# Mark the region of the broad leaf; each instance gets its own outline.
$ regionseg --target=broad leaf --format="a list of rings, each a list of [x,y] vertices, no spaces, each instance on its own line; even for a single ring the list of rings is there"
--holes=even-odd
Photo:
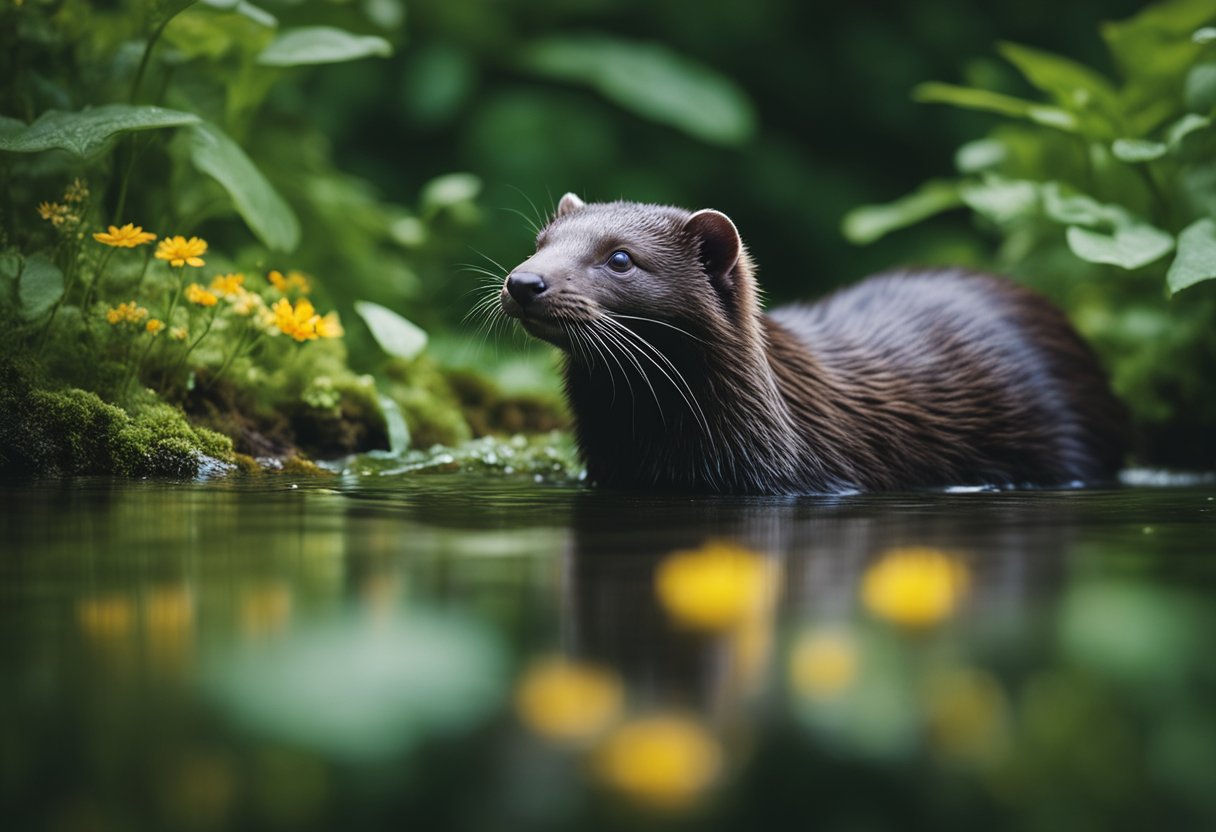
[[[1188,110],[1197,113],[1209,113],[1216,105],[1216,61],[1209,60],[1197,64],[1191,68],[1186,77],[1184,88],[1184,98]]]
[[[746,95],[734,82],[703,65],[685,58],[659,44],[633,42],[606,37],[554,37],[537,42],[523,50],[522,65],[528,70],[548,77],[589,86],[616,104],[653,121],[669,125],[701,140],[722,145],[738,145],[748,140],[755,132],[756,120],[752,106]]]
[[[386,307],[367,301],[355,302],[355,309],[368,326],[374,338],[385,352],[395,357],[411,360],[419,355],[426,346],[428,338],[425,332],[414,324]]]
[[[1044,214],[1049,218],[1064,225],[1097,226],[1112,228],[1136,224],[1133,218],[1122,206],[1101,203],[1086,195],[1075,192],[1055,182],[1044,184],[1040,190],[1042,195]]]
[[[1005,143],[998,139],[988,137],[968,142],[959,147],[955,155],[955,166],[960,173],[968,174],[979,173],[995,167],[1006,161],[1009,157],[1009,151]]]
[[[993,176],[981,182],[966,182],[960,189],[960,195],[963,201],[976,212],[999,224],[1026,217],[1036,214],[1039,209],[1039,188],[1037,183],[1017,180],[1009,180]]]
[[[941,212],[960,206],[962,202],[957,183],[935,180],[927,182],[914,192],[888,204],[861,206],[849,212],[842,222],[842,232],[850,242],[863,245],[871,243],[894,231],[922,221]]]
[[[1058,107],[1045,105],[982,89],[963,87],[936,82],[926,82],[915,87],[912,93],[914,100],[927,103],[942,103],[968,109],[990,112],[1017,118],[1026,119],[1039,124],[1075,133],[1079,127],[1078,118],[1071,113]]]
[[[1216,28],[1212,27],[1205,27],[1196,31],[1192,37],[1193,42],[1200,44],[1207,44],[1216,42]]]
[[[1108,132],[1115,129],[1114,119],[1118,118],[1122,108],[1117,93],[1111,83],[1098,72],[1067,58],[1013,43],[1003,43],[998,46],[1000,53],[1016,67],[1030,83],[1051,96],[1058,105],[1090,121],[1095,114],[1101,114],[1100,128]]]
[[[1145,139],[1118,139],[1112,145],[1111,149],[1114,156],[1121,161],[1129,163],[1140,163],[1158,159],[1165,155],[1168,150],[1168,145],[1164,143]]]
[[[1167,132],[1167,141],[1171,149],[1177,150],[1185,138],[1191,134],[1209,127],[1212,123],[1211,118],[1202,116],[1192,113],[1188,113],[1172,125]]]
[[[1139,268],[1158,260],[1174,248],[1174,238],[1169,234],[1148,224],[1138,223],[1115,229],[1114,234],[1105,234],[1073,226],[1067,229],[1066,237],[1070,250],[1079,258],[1088,262],[1113,265],[1129,270]]]
[[[1169,0],[1149,6],[1129,19],[1103,24],[1102,32],[1120,75],[1127,81],[1123,94],[1126,108],[1131,110],[1140,135],[1177,113],[1176,105],[1177,81],[1195,61],[1205,47],[1190,38],[1196,29],[1210,22],[1215,15],[1211,0]]]
[[[34,320],[47,313],[64,294],[64,278],[61,269],[43,254],[35,254],[26,258],[19,280],[18,293],[23,316],[28,320]]]
[[[432,212],[454,205],[469,202],[476,198],[482,187],[482,182],[477,176],[467,173],[453,173],[440,176],[428,182],[422,189],[420,196],[420,202],[424,210]]]
[[[358,35],[334,27],[317,26],[298,28],[282,32],[259,54],[258,64],[280,67],[335,63],[377,56],[388,57],[393,52],[390,43],[381,37]]]
[[[1171,295],[1196,284],[1216,277],[1216,222],[1210,218],[1203,218],[1193,223],[1180,233],[1177,246],[1177,254],[1168,271],[1167,282]]]
[[[240,147],[217,127],[209,123],[202,123],[189,129],[189,148],[191,161],[199,170],[215,179],[229,194],[237,211],[253,231],[269,248],[281,251],[291,251],[298,245],[300,234],[299,222],[294,212]]]
[[[193,114],[151,106],[138,106],[122,104],[113,104],[73,112],[50,110],[45,112],[29,125],[19,130],[7,119],[0,127],[0,151],[28,153],[57,149],[66,151],[82,158],[92,158],[107,150],[118,135],[126,132],[156,129],[196,124],[200,122],[199,117]]]

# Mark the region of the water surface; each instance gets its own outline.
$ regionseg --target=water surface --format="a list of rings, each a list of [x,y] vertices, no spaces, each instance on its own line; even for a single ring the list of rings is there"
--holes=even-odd
[[[455,472],[390,474],[358,468],[325,480],[182,483],[85,480],[0,484],[0,707],[0,805],[7,829],[357,829],[414,824],[429,829],[585,829],[634,827],[888,829],[933,828],[1196,828],[1216,824],[1216,706],[1214,486],[783,499],[709,499],[602,493],[578,484]]]

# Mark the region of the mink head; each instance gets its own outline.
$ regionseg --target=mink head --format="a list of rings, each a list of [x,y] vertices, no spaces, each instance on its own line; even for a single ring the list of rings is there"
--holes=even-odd
[[[751,327],[757,308],[751,265],[734,224],[723,214],[709,209],[691,213],[680,208],[627,202],[585,203],[573,194],[566,194],[560,201],[552,221],[538,234],[536,252],[515,268],[505,280],[500,293],[501,308],[532,334],[569,351],[577,344],[579,327],[594,326],[606,317],[626,325],[641,318],[704,333]]]

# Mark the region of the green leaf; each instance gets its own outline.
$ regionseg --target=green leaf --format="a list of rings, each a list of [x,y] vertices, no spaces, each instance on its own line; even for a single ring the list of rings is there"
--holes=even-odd
[[[1001,224],[1036,214],[1039,208],[1039,187],[1037,183],[1018,180],[1009,180],[991,175],[980,182],[965,182],[960,189],[960,197],[973,210],[996,223]]]
[[[1044,184],[1040,190],[1042,195],[1044,213],[1048,218],[1065,225],[1096,226],[1112,228],[1135,224],[1133,217],[1121,206],[1101,203],[1084,194],[1077,193],[1056,182]]]
[[[1193,42],[1199,44],[1207,44],[1216,42],[1216,27],[1205,27],[1196,31],[1192,37]]]
[[[199,117],[193,114],[151,106],[112,104],[73,112],[47,110],[31,124],[18,130],[8,119],[0,127],[0,151],[28,153],[59,149],[87,159],[95,157],[109,148],[117,136],[126,132],[192,125],[200,122]]]
[[[1079,127],[1078,119],[1071,113],[1058,107],[1045,105],[982,89],[964,87],[936,82],[926,82],[915,87],[912,94],[914,100],[925,103],[942,103],[968,109],[990,112],[1017,118],[1026,119],[1039,124],[1070,132],[1076,132]]]
[[[424,211],[435,212],[451,206],[473,201],[482,189],[482,182],[477,176],[467,173],[451,173],[434,178],[423,187],[420,196],[420,202]]]
[[[1209,113],[1216,105],[1216,61],[1210,60],[1198,63],[1192,67],[1186,76],[1184,91],[1184,99],[1188,110],[1197,113]]]
[[[47,313],[62,297],[64,290],[64,278],[61,269],[43,254],[35,254],[26,258],[19,280],[18,293],[23,315],[27,320],[34,320]]]
[[[547,77],[589,86],[614,103],[645,118],[674,127],[698,139],[715,144],[731,146],[746,142],[755,133],[756,119],[752,106],[746,95],[734,82],[703,65],[683,57],[660,44],[640,43],[606,37],[555,37],[541,40],[523,49],[521,63],[525,69]]]
[[[334,27],[315,26],[298,28],[281,32],[260,54],[257,60],[259,64],[270,66],[291,66],[323,64],[351,61],[373,56],[386,57],[391,56],[392,48],[388,41],[381,37],[357,35]]]
[[[1168,144],[1144,139],[1117,139],[1112,145],[1111,149],[1114,156],[1121,161],[1131,163],[1140,163],[1155,160],[1165,155],[1168,150]]]
[[[983,138],[970,141],[960,146],[955,155],[955,164],[958,171],[965,174],[979,173],[997,166],[1009,159],[1009,150],[1003,141],[993,138]]]
[[[300,233],[299,221],[290,207],[241,148],[217,127],[210,123],[203,123],[189,128],[189,150],[191,161],[197,169],[215,179],[229,194],[237,211],[251,229],[269,248],[280,251],[293,251],[299,243]]]
[[[1203,218],[1190,225],[1181,232],[1178,239],[1177,254],[1167,273],[1167,283],[1170,293],[1174,294],[1200,282],[1216,278],[1216,221],[1210,218]]]
[[[1172,125],[1167,132],[1167,142],[1172,149],[1177,150],[1185,138],[1192,133],[1209,127],[1212,123],[1211,118],[1202,116],[1192,113],[1188,113]]]
[[[425,332],[414,324],[386,307],[367,301],[359,301],[354,304],[356,310],[366,323],[376,341],[387,354],[410,361],[419,355],[425,348],[428,340]]]
[[[1129,270],[1136,269],[1156,261],[1171,251],[1175,245],[1173,236],[1143,222],[1116,228],[1112,234],[1105,234],[1074,226],[1067,229],[1066,237],[1069,248],[1077,257],[1088,262],[1113,265]]]
[[[1018,69],[1029,82],[1052,97],[1058,105],[1090,122],[1099,113],[1098,133],[1114,130],[1113,119],[1117,119],[1121,111],[1121,105],[1115,87],[1098,72],[1067,58],[1021,45],[1006,42],[999,44],[998,51]]]
[[[861,206],[850,211],[843,219],[842,232],[850,242],[861,245],[869,244],[894,231],[914,224],[962,204],[957,183],[940,180],[934,180],[925,183],[916,191],[893,202],[882,205]]]
[[[20,274],[22,266],[23,260],[22,256],[16,251],[5,251],[0,253],[0,279],[7,281],[15,281]]]

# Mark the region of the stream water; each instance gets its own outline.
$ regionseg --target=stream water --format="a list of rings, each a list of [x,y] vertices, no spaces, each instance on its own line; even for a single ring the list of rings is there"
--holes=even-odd
[[[1216,485],[1199,481],[1095,491],[924,494],[790,499],[697,499],[597,492],[578,483],[440,470],[404,473],[359,465],[331,478],[178,483],[86,480],[0,484],[0,820],[6,829],[470,829],[586,829],[635,827],[884,829],[1005,827],[1054,829],[1195,828],[1216,826]]]

